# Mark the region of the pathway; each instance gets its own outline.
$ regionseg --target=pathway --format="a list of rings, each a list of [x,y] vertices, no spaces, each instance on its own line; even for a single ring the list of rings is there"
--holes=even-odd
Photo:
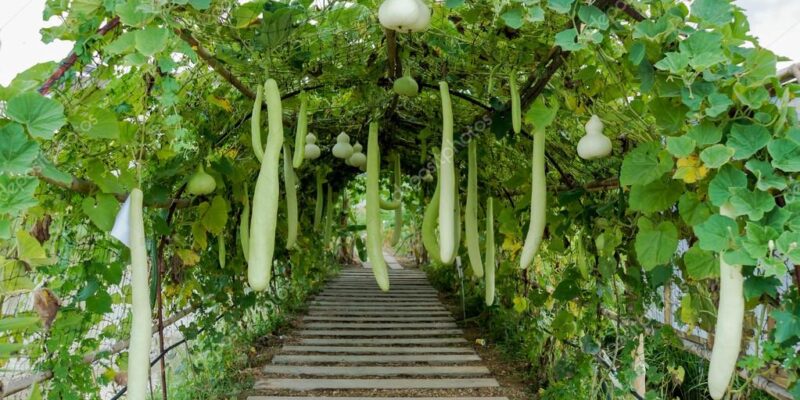
[[[409,269],[390,269],[391,287],[389,294],[379,291],[370,270],[354,268],[345,270],[309,303],[309,312],[302,320],[302,324],[263,370],[264,377],[256,381],[250,400],[330,399],[343,400],[357,400],[369,398],[431,400],[438,399],[461,400],[485,399],[504,400],[498,383],[466,340],[450,314],[438,300],[437,293],[429,284],[423,272]]]

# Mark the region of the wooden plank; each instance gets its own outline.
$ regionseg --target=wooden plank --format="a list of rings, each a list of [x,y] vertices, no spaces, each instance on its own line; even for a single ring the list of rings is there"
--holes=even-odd
[[[246,400],[374,400],[374,397],[329,397],[305,396],[301,397],[283,396],[248,396]],[[506,397],[380,397],[380,400],[510,400]]]
[[[363,316],[359,317],[355,316],[336,316],[314,315],[310,315],[303,317],[303,321],[326,321],[349,322],[418,322],[422,321],[439,322],[453,322],[454,318],[447,316],[430,316],[424,313],[417,316]]]
[[[417,338],[405,337],[403,338],[299,338],[298,343],[305,345],[338,346],[336,345],[347,346],[388,346],[411,345],[434,345],[457,344],[464,344],[468,341],[462,337],[447,337],[425,338]]]
[[[363,311],[391,311],[395,310],[402,311],[447,311],[443,306],[437,305],[411,305],[407,304],[387,305],[363,305],[344,303],[316,303],[309,306],[309,310],[340,310]]]
[[[355,355],[327,354],[315,354],[311,355],[303,354],[278,354],[273,357],[271,363],[274,364],[307,364],[330,363],[345,364],[379,364],[402,363],[424,363],[433,364],[456,363],[480,361],[480,357],[476,354],[404,354],[400,355],[388,354]]]
[[[480,376],[489,374],[489,370],[484,366],[307,366],[285,365],[268,365],[263,368],[264,373],[287,375],[337,376],[418,376],[422,375],[435,376]]]
[[[448,328],[455,328],[458,326],[453,322],[419,322],[415,323],[407,322],[400,323],[384,322],[365,322],[361,323],[357,322],[311,322],[304,324],[304,329],[392,329],[398,328],[403,329],[425,329]]]
[[[326,307],[311,308],[308,315],[313,316],[318,316],[322,315],[329,316],[333,315],[338,316],[368,317],[371,316],[399,316],[410,317],[423,315],[426,316],[451,316],[450,312],[444,309],[436,310],[432,310],[428,309],[424,310],[409,310],[405,309],[388,311],[384,309],[365,310],[363,309],[346,309]]]
[[[418,346],[410,347],[386,346],[320,346],[298,345],[284,345],[282,349],[285,352],[325,353],[348,353],[353,354],[368,353],[379,354],[383,353],[388,354],[421,354],[425,353],[434,354],[463,353],[474,354],[474,349],[467,347],[422,347]]]
[[[327,389],[405,389],[456,389],[475,388],[498,387],[498,383],[495,379],[489,378],[455,379],[298,379],[284,378],[282,379],[264,379],[257,382],[254,389],[259,390],[284,390],[303,391]]]
[[[391,337],[414,336],[431,336],[454,335],[460,335],[464,332],[460,329],[436,329],[414,330],[404,330],[395,329],[391,330],[299,330],[297,335],[304,336],[340,336],[344,337],[349,336],[378,337]]]

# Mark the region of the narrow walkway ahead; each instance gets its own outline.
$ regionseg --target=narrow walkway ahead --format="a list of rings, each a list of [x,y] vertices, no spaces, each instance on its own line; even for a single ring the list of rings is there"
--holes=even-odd
[[[508,400],[498,396],[500,387],[457,327],[451,315],[438,300],[437,293],[429,284],[423,272],[418,270],[394,269],[390,271],[391,289],[389,293],[380,292],[370,270],[346,269],[309,303],[309,311],[300,327],[264,369],[265,377],[257,381],[249,400],[329,399],[350,400],[371,398],[432,400],[437,399],[462,400],[485,399]]]

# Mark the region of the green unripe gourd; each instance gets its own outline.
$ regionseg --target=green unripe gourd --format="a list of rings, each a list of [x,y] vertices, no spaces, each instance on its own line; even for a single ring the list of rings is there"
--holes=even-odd
[[[129,218],[130,232],[131,276],[131,294],[132,298],[129,353],[128,358],[128,398],[134,400],[145,400],[149,394],[150,348],[152,332],[151,323],[151,312],[148,257],[146,247],[143,216],[143,192],[136,187],[130,194],[130,214]]]
[[[216,189],[216,183],[213,177],[206,172],[201,164],[190,178],[186,187],[186,191],[188,194],[197,196],[210,194]]]
[[[249,191],[248,186],[245,182],[244,191],[244,200],[242,212],[240,217],[239,234],[245,262],[249,260],[249,236],[250,210]]]
[[[379,185],[380,177],[380,157],[378,139],[378,126],[377,122],[371,122],[369,126],[369,133],[367,159],[366,207],[367,251],[372,270],[379,287],[385,292],[389,290],[389,279],[388,270],[384,259],[382,250],[383,236],[381,230],[381,222],[379,202],[380,200]]]
[[[265,83],[266,102],[268,107],[268,115],[269,131],[261,165],[254,192],[252,212],[250,227],[250,241],[248,269],[248,283],[254,291],[263,291],[268,288],[271,277],[271,273],[274,251],[278,209],[280,196],[279,189],[280,182],[279,175],[280,155],[284,139],[282,121],[282,108],[279,90],[276,82],[272,79],[268,79]]]
[[[295,245],[297,237],[298,221],[298,211],[295,173],[292,164],[292,155],[291,150],[288,144],[283,144],[283,167],[287,214],[287,230],[286,249],[292,249]]]
[[[467,196],[465,210],[465,228],[466,242],[469,260],[473,272],[476,277],[481,278],[484,274],[484,270],[480,252],[477,213],[477,204],[478,200],[477,187],[477,143],[476,139],[471,139],[468,145],[468,177]]]
[[[453,139],[453,122],[452,107],[448,84],[442,80],[439,84],[442,107],[442,142],[439,173],[440,173],[441,189],[439,205],[439,241],[441,262],[446,265],[452,265],[456,253],[455,230],[455,208],[456,204],[455,185],[455,173]]]
[[[531,214],[529,228],[520,258],[520,268],[523,269],[527,268],[533,260],[543,239],[546,222],[546,192],[545,169],[545,130],[542,128],[535,128],[534,133],[532,162],[531,205]]]
[[[319,229],[322,217],[324,204],[323,193],[323,182],[324,178],[323,174],[321,170],[317,170],[315,175],[316,181],[316,194],[315,209],[313,225],[315,232]]]
[[[263,160],[263,147],[261,133],[261,113],[263,98],[263,88],[259,85],[257,89],[256,96],[251,117],[251,142],[255,156],[259,162]]]
[[[517,134],[521,132],[521,101],[519,91],[517,85],[516,78],[516,74],[512,72],[509,77],[509,81],[511,100],[512,124],[513,133]]]
[[[422,224],[422,237],[423,245],[428,253],[431,260],[437,263],[441,263],[440,251],[436,235],[436,227],[438,218],[440,195],[440,181],[437,180],[437,184],[434,192],[424,212]]]
[[[487,198],[486,215],[485,247],[485,261],[484,265],[485,273],[485,305],[490,306],[494,303],[495,291],[495,254],[494,231],[493,202],[493,197]]]
[[[418,95],[419,89],[418,83],[413,79],[408,71],[404,75],[404,76],[395,80],[393,84],[393,91],[399,95],[410,97],[414,97]]]
[[[300,98],[300,107],[298,112],[295,142],[295,153],[292,161],[292,165],[295,169],[300,168],[305,158],[305,143],[308,132],[307,103],[305,92],[301,92],[299,96]]]
[[[394,195],[396,200],[399,204],[394,213],[394,228],[391,243],[392,246],[396,246],[400,242],[403,223],[402,206],[402,202],[400,198],[401,180],[401,171],[400,158],[398,154],[395,154],[393,159],[394,163]]]

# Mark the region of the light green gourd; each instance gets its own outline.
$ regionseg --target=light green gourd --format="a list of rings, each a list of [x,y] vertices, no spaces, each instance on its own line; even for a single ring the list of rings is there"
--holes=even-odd
[[[367,158],[366,210],[367,246],[368,258],[372,267],[372,271],[379,286],[383,291],[388,291],[390,286],[387,266],[384,259],[382,250],[383,238],[381,230],[381,223],[379,202],[380,200],[380,191],[379,187],[380,177],[380,157],[378,139],[378,126],[377,122],[371,122],[369,126],[369,134]]]
[[[439,241],[441,262],[446,265],[451,265],[455,257],[457,244],[455,240],[455,209],[456,205],[455,182],[454,150],[453,143],[453,122],[452,107],[448,84],[444,81],[439,82],[442,112],[442,141],[440,163],[440,170],[441,189],[439,205]]]
[[[391,246],[397,246],[401,239],[403,222],[403,215],[402,202],[400,197],[401,183],[401,163],[399,155],[395,154],[393,158],[394,172],[394,196],[396,201],[400,203],[394,211],[394,226],[393,235],[391,241]]]
[[[298,224],[298,211],[295,172],[292,165],[292,155],[291,150],[288,144],[283,144],[283,169],[285,190],[287,213],[287,231],[286,248],[291,249],[295,246],[297,238]]]
[[[485,273],[485,303],[488,307],[494,304],[495,292],[495,271],[496,267],[495,254],[493,205],[493,197],[487,198],[486,215],[485,248],[485,261],[484,265]]]
[[[129,218],[130,234],[131,272],[131,308],[130,341],[128,359],[128,398],[134,400],[146,400],[149,394],[150,348],[152,336],[151,327],[151,312],[148,257],[146,247],[143,216],[143,192],[136,187],[130,194],[130,214]]]
[[[263,158],[263,147],[261,133],[261,114],[263,98],[263,88],[259,85],[257,89],[256,97],[254,101],[253,109],[251,117],[251,143],[255,154],[258,161],[261,162]]]
[[[305,92],[300,92],[300,107],[298,112],[295,142],[295,147],[294,145],[295,153],[292,162],[292,166],[296,169],[301,167],[305,157],[305,142],[308,131],[307,100]]]
[[[476,139],[471,139],[468,145],[468,177],[467,196],[465,210],[465,228],[466,242],[469,260],[474,275],[479,278],[483,277],[484,273],[480,251],[477,212],[477,204],[478,200],[477,187],[477,143]]]

